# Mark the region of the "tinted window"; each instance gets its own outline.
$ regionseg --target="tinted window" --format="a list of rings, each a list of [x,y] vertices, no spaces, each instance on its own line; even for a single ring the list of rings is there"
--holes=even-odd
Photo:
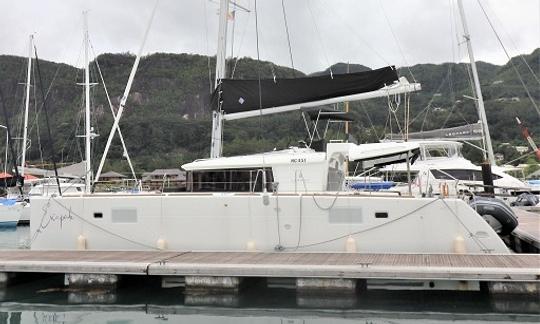
[[[406,171],[401,173],[401,171],[399,172],[388,172],[386,179],[389,181],[407,183],[408,181],[408,176]],[[411,171],[410,173],[410,177],[411,181],[415,179],[417,175],[417,172]]]
[[[436,179],[445,180],[453,180],[478,181],[483,181],[482,172],[479,170],[461,169],[444,169],[440,170],[430,170]],[[492,179],[495,180],[499,179],[502,177],[492,174]]]
[[[224,170],[210,170],[189,172],[188,177],[188,191],[197,192],[249,192],[253,191],[258,192],[262,191],[263,185],[263,169],[226,169]],[[273,174],[271,169],[266,169],[266,187],[268,191],[272,191]]]

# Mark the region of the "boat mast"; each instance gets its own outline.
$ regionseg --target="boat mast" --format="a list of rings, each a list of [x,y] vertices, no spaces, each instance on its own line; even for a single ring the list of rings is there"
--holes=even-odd
[[[88,20],[88,11],[83,12],[84,29],[83,33],[85,46],[85,58],[84,56],[85,64],[85,80],[84,84],[85,90],[85,158],[85,192],[90,194],[91,190],[92,180],[91,155],[91,134],[90,101],[90,87],[89,64],[89,49]]]
[[[24,178],[26,159],[26,154],[28,131],[28,125],[29,103],[30,95],[31,71],[32,61],[33,39],[33,35],[29,35],[29,44],[28,61],[27,68],[26,91],[25,104],[24,121],[23,132],[22,149],[21,170],[20,175]]]
[[[218,34],[218,45],[216,59],[215,88],[217,89],[221,79],[225,77],[226,73],[226,52],[227,32],[229,4],[229,0],[221,0],[220,3],[219,29]],[[220,107],[217,107],[217,110],[213,110],[212,115],[212,123],[211,148],[210,157],[215,158],[220,157],[222,152],[222,141],[223,115]]]
[[[477,105],[478,112],[479,116],[482,126],[485,148],[487,155],[488,160],[491,165],[496,165],[487,120],[482,93],[472,48],[471,42],[464,10],[462,0],[457,0],[458,5],[464,32],[463,36],[466,42],[469,56],[473,79],[476,94],[477,98],[475,98]]]
[[[121,98],[116,116],[115,117],[113,112],[114,119],[113,124],[108,137],[104,152],[100,161],[96,174],[95,178],[95,182],[98,182],[109,150],[116,131],[120,129],[119,124],[121,118],[136,74],[143,52],[146,41],[154,19],[159,0],[156,0],[155,4],[152,10],[149,22],[144,33],[142,42],[140,46],[136,57],[133,65],[122,97]],[[131,168],[131,162],[130,165]]]

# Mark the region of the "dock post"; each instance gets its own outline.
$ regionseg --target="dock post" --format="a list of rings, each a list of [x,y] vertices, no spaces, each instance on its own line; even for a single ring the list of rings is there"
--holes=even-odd
[[[491,295],[512,294],[523,295],[527,295],[540,298],[540,282],[487,282],[487,289]]]
[[[366,280],[335,278],[296,278],[297,301],[297,305],[301,307],[309,307],[318,308],[322,307],[345,308],[353,307],[357,302],[357,291],[366,289]]]
[[[321,292],[335,294],[355,294],[357,290],[358,285],[358,281],[355,279],[331,278],[296,278],[296,286],[297,292],[302,293],[319,293]]]
[[[65,274],[65,285],[76,288],[88,288],[92,289],[97,288],[105,288],[109,290],[112,290],[116,288],[118,281],[118,275],[110,274],[80,274],[72,273],[70,274]]]
[[[108,274],[65,274],[64,281],[65,285],[75,289],[74,291],[70,291],[68,295],[68,303],[73,304],[95,303],[108,304],[115,303],[117,298],[115,291],[117,287],[119,277],[118,275]]]
[[[218,306],[235,307],[239,304],[239,292],[244,281],[244,278],[239,277],[221,276],[185,276],[185,305],[192,305]]]

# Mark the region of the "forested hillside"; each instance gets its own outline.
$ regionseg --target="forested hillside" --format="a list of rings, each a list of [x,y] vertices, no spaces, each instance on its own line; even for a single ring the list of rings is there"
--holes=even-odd
[[[184,162],[208,156],[210,139],[210,112],[209,99],[213,75],[214,58],[187,54],[153,54],[142,59],[121,124],[130,156],[135,162],[137,171],[149,170],[160,167],[177,167]],[[399,70],[399,74],[422,84],[423,91],[414,94],[411,99],[411,131],[461,125],[476,122],[477,116],[473,101],[462,96],[472,95],[466,64],[447,63],[439,65],[421,64]],[[76,136],[83,134],[83,89],[78,83],[83,81],[83,71],[68,65],[40,61],[41,76],[45,89],[50,89],[47,102],[52,128],[54,150],[58,161],[68,162],[81,161],[83,154],[82,139]],[[540,120],[510,63],[500,66],[479,62],[478,66],[492,137],[495,143],[511,142],[515,145],[527,145],[522,139],[514,117],[519,116],[535,134],[540,134]],[[224,154],[228,155],[287,147],[306,137],[304,124],[299,113],[293,113],[226,123]],[[0,55],[0,84],[15,137],[21,132],[26,58]],[[383,99],[351,103],[351,109],[356,118],[351,128],[353,136],[361,142],[377,141],[390,131],[388,101]],[[39,75],[35,69],[34,74],[36,79],[30,115],[31,124],[29,156],[30,164],[40,164],[51,160],[40,93]],[[97,58],[114,105],[118,104],[135,57],[129,54],[104,54]],[[112,117],[102,85],[92,87],[92,106],[95,130],[100,136],[94,140],[94,159],[99,160],[112,123]],[[259,68],[263,77],[287,77],[304,76],[303,72],[245,58],[229,64],[229,71],[234,70],[234,78],[256,78]],[[540,103],[540,86],[519,56],[511,60],[519,71],[535,99]],[[128,167],[122,156],[120,141],[116,140],[112,148],[108,168],[125,171]],[[339,63],[331,67],[333,74],[368,70],[366,66]],[[524,58],[536,74],[540,76],[540,48]],[[514,150],[497,146],[498,151],[506,153],[507,161],[518,155]],[[332,128],[331,138],[345,137],[337,126]],[[93,82],[100,82],[99,74],[94,64],[91,75]],[[403,118],[403,102],[396,113],[399,118]],[[315,74],[330,74],[330,68]],[[393,120],[392,131],[397,132],[396,124]]]

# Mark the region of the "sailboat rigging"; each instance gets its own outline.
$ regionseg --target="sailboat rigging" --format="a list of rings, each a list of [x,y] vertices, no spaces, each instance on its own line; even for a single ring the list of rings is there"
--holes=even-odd
[[[123,113],[131,88],[133,81],[135,77],[145,44],[159,3],[159,0],[156,0],[155,4],[151,13],[150,19],[144,34],[143,39],[132,68],[122,97],[119,106],[118,110],[114,119],[112,127],[108,137],[104,152],[100,161],[98,169],[96,173],[95,180],[94,184],[99,181],[103,168],[108,153],[114,137],[116,133],[119,128],[119,123]]]
[[[27,68],[26,87],[25,92],[26,90],[25,103],[24,118],[23,135],[22,146],[21,151],[22,149],[21,166],[21,175],[24,179],[25,174],[26,156],[28,136],[28,119],[29,109],[30,95],[31,79],[32,63],[33,41],[33,35],[29,35],[29,44],[28,61]]]

